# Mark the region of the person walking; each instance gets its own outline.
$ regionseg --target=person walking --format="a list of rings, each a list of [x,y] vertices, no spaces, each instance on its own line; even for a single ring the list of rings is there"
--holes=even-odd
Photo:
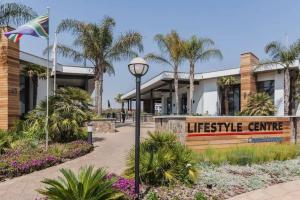
[[[126,114],[124,108],[121,109],[121,114],[122,122],[125,123]]]

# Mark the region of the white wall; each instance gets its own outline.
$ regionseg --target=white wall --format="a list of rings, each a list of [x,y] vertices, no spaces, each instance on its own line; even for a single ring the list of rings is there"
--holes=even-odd
[[[217,78],[212,78],[214,79],[209,79],[203,82],[203,107],[202,114],[217,115],[218,101],[218,96],[217,87],[218,89],[217,82]]]
[[[42,79],[39,79],[38,81],[37,98],[37,106],[40,102],[41,101],[46,99],[47,86],[46,88],[47,84],[47,80],[45,79],[46,80]],[[53,93],[53,80],[51,77],[49,80],[49,95],[52,95]]]
[[[210,115],[218,115],[218,93],[217,78],[210,78],[212,79],[207,79],[199,81],[199,85],[195,85],[194,94],[194,102],[192,106],[192,112],[194,113],[201,114],[205,115],[207,113]],[[272,71],[274,72],[261,73],[257,75],[257,81],[274,80],[274,103],[277,109],[276,116],[280,116],[284,115],[284,104],[283,100],[284,94],[284,80],[283,73],[279,73],[276,71]],[[162,113],[165,114],[167,113],[167,98],[169,95],[169,93],[163,93],[162,98]],[[179,93],[179,106],[181,99],[181,94],[186,92],[188,97],[188,106],[189,104],[189,90],[187,86],[183,88],[180,88]],[[176,104],[174,107],[175,101],[175,94],[173,91],[172,102],[172,113],[176,113]],[[300,113],[300,107],[299,109],[299,115]]]
[[[261,81],[274,80],[274,105],[275,105],[277,110],[276,115],[279,116],[283,116],[284,114],[284,76],[283,72],[279,73],[276,71],[274,71],[270,72],[257,74],[257,81]]]

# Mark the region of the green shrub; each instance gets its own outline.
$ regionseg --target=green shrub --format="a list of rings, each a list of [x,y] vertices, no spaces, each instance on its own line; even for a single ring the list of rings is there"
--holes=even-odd
[[[195,195],[194,199],[197,200],[207,200],[207,199],[203,193],[201,192],[197,192]]]
[[[118,199],[124,195],[113,188],[113,184],[115,183],[115,179],[106,179],[107,174],[105,170],[100,168],[94,171],[93,167],[89,166],[91,167],[81,168],[77,176],[71,170],[65,169],[61,169],[60,171],[63,175],[63,177],[56,179],[46,179],[41,182],[47,185],[46,189],[42,189],[38,190],[39,193],[45,196],[50,200],[64,200],[68,199],[77,200],[109,200]]]
[[[300,155],[300,146],[291,144],[267,144],[265,145],[260,145],[246,146],[229,148],[220,150],[214,149],[209,149],[200,154],[200,160],[205,162],[209,162],[215,164],[221,164],[225,162],[234,165],[249,165],[255,163],[262,163],[277,160],[283,161],[284,160],[292,159]]]
[[[11,148],[14,149],[20,149],[24,151],[24,150],[28,150],[35,149],[37,147],[38,143],[38,141],[33,139],[24,137],[25,138],[18,139],[11,143]]]
[[[169,133],[163,133],[156,132],[152,133],[149,133],[149,138],[142,142],[140,148],[140,177],[142,182],[146,184],[155,185],[167,185],[173,183],[179,182],[186,183],[192,183],[196,180],[197,176],[197,170],[196,165],[197,163],[196,154],[189,149],[185,146],[178,142],[175,134]],[[125,172],[125,175],[131,178],[134,177],[134,162],[135,158],[134,153],[134,147],[130,153],[127,164],[127,168]]]
[[[51,140],[55,142],[66,142],[85,138],[85,131],[81,128],[84,126],[84,122],[91,119],[92,115],[92,112],[89,107],[91,100],[90,95],[86,91],[76,88],[66,87],[68,88],[61,88],[57,90],[55,95],[49,97],[49,135]],[[23,124],[18,124],[18,129],[22,129],[22,131],[27,137],[39,139],[45,139],[45,133],[46,101],[42,101],[35,109],[28,113],[25,120]]]
[[[4,153],[5,149],[10,148],[11,143],[13,139],[11,135],[6,131],[0,129],[0,154]]]
[[[147,194],[146,199],[147,200],[159,200],[159,197],[157,193],[153,191],[151,191]]]

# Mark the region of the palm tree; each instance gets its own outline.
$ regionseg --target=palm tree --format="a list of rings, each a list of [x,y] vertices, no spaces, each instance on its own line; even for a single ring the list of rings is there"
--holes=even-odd
[[[229,103],[228,99],[229,97],[229,93],[231,86],[238,83],[238,81],[235,77],[231,76],[225,76],[227,77],[222,77],[218,80],[218,84],[223,90],[224,88],[224,99],[225,115],[229,115]]]
[[[124,102],[121,97],[124,95],[120,93],[118,94],[117,95],[114,99],[117,103],[121,104],[122,108],[124,107]]]
[[[276,109],[269,95],[268,94],[263,92],[264,93],[257,93],[250,96],[248,101],[246,109],[240,112],[240,115],[260,116],[269,116],[274,114],[276,110]]]
[[[37,16],[36,12],[31,8],[25,5],[16,3],[2,3],[4,4],[0,4],[0,25],[9,25],[13,24],[15,25],[19,25]]]
[[[191,39],[185,41],[184,44],[185,54],[185,58],[189,61],[190,69],[190,100],[189,114],[192,114],[193,95],[194,93],[194,83],[195,65],[198,61],[202,62],[207,61],[212,58],[215,57],[221,59],[222,59],[222,54],[220,50],[213,47],[214,43],[214,41],[208,38],[199,38],[195,35],[191,37]]]
[[[266,60],[262,62],[261,62],[259,66],[264,66],[277,64],[283,67],[284,75],[284,115],[289,115],[291,114],[291,110],[290,105],[291,97],[290,92],[291,94],[290,68],[298,57],[300,53],[300,40],[288,46],[286,46],[280,43],[281,42],[274,41],[267,44],[265,48],[265,52],[270,55],[271,59],[272,60]]]
[[[179,66],[182,62],[184,58],[184,43],[177,32],[173,30],[168,34],[164,35],[161,34],[157,34],[154,38],[155,42],[156,41],[161,52],[161,55],[156,55],[158,54],[151,53],[145,56],[146,59],[152,61],[169,65],[173,70],[174,74],[175,99],[176,107],[176,112],[177,116],[179,113],[179,109],[178,88],[178,72]]]
[[[140,53],[143,49],[142,42],[142,37],[138,32],[130,31],[124,34],[121,34],[116,40],[113,35],[113,30],[115,26],[115,20],[109,17],[105,17],[101,23],[87,23],[71,19],[64,19],[59,25],[57,29],[58,33],[63,32],[71,32],[75,38],[73,44],[74,48],[59,44],[57,47],[57,52],[65,57],[71,57],[76,62],[81,62],[85,60],[89,61],[93,65],[94,69],[95,91],[96,89],[95,104],[96,110],[98,114],[102,113],[103,74],[108,73],[109,75],[114,74],[113,62],[134,57],[138,54],[133,50],[137,49]]]
[[[63,178],[59,177],[57,180],[53,179],[45,179],[41,182],[47,185],[47,188],[38,190],[38,192],[46,197],[50,200],[67,200],[65,199],[74,200],[109,200],[120,199],[123,195],[122,193],[117,191],[113,186],[116,180],[107,178],[107,174],[105,170],[101,168],[96,170],[94,170],[92,166],[81,168],[79,171],[78,175],[75,175],[74,172],[68,169],[60,169],[60,171],[63,175]]]
[[[37,98],[38,80],[41,79],[45,79],[46,77],[46,69],[38,65],[30,63],[26,63],[22,70],[23,70],[24,73],[28,75],[28,77],[32,80],[33,86],[33,104],[34,108],[36,106]]]

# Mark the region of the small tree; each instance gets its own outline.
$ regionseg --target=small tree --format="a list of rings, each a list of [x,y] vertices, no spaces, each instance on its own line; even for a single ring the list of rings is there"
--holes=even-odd
[[[225,111],[225,115],[229,115],[229,99],[228,101],[229,96],[229,92],[232,86],[238,83],[238,81],[235,77],[231,76],[226,76],[228,77],[222,77],[218,80],[218,84],[224,91],[224,101]]]
[[[267,116],[274,115],[274,114],[276,111],[276,109],[269,95],[268,94],[263,92],[264,93],[258,93],[254,94],[249,97],[246,109],[240,112],[240,115],[259,116]]]

